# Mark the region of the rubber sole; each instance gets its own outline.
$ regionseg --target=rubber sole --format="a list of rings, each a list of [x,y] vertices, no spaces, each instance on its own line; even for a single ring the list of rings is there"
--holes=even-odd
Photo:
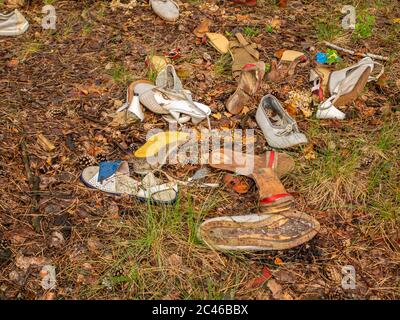
[[[220,250],[248,250],[252,251],[265,250],[287,250],[302,244],[310,240],[319,232],[320,228],[319,222],[307,214],[296,211],[290,211],[279,214],[263,215],[252,215],[237,217],[224,217],[211,219],[206,221],[199,227],[198,236],[210,247]],[[246,222],[247,216],[253,218]]]

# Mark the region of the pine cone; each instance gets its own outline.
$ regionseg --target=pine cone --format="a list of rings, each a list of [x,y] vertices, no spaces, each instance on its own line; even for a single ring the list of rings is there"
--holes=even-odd
[[[96,162],[94,158],[88,155],[82,155],[77,159],[77,163],[80,168],[85,168],[94,165]]]
[[[5,239],[1,240],[0,241],[0,266],[4,263],[9,262],[12,256],[12,254],[10,247],[10,242],[7,240],[3,240]]]
[[[107,161],[107,154],[103,153],[98,153],[95,158],[96,158],[97,163],[104,162],[102,161]]]
[[[1,239],[0,242],[0,250],[4,250],[8,249],[10,245],[10,241],[3,239]]]
[[[125,272],[123,268],[121,267],[117,267],[115,271],[114,269],[113,275],[112,273],[113,277],[120,277],[125,275]]]
[[[64,116],[66,113],[64,109],[60,108],[52,108],[46,113],[47,117],[52,118],[58,118]]]

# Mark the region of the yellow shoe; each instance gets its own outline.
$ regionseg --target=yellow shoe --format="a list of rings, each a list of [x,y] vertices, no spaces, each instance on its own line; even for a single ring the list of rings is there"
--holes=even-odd
[[[189,140],[190,136],[188,133],[173,131],[169,131],[165,132],[161,132],[150,137],[148,141],[134,153],[134,157],[141,158],[151,157],[157,155],[159,151],[165,149],[168,145],[172,145],[172,150],[175,146],[175,148]]]

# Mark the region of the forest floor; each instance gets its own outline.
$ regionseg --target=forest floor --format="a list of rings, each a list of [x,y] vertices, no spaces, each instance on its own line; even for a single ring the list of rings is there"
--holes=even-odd
[[[400,111],[400,23],[400,9],[396,0],[362,1],[288,1],[287,8],[281,8],[272,1],[259,1],[257,8],[232,6],[228,1],[193,1],[181,1],[181,18],[175,23],[168,23],[155,16],[148,4],[141,1],[132,9],[111,9],[108,1],[44,1],[53,4],[57,11],[56,30],[44,30],[41,26],[43,1],[33,1],[19,9],[30,22],[30,29],[20,37],[0,37],[0,299],[400,299]],[[130,159],[133,152],[145,142],[147,130],[154,128],[168,129],[161,117],[146,111],[146,120],[121,129],[110,128],[110,115],[125,101],[127,85],[134,80],[151,78],[145,63],[146,55],[161,54],[180,47],[181,57],[174,62],[186,88],[192,91],[196,100],[209,105],[212,109],[211,126],[215,128],[255,128],[254,113],[262,96],[272,92],[283,103],[293,90],[309,91],[309,65],[298,67],[294,76],[280,83],[265,82],[248,107],[247,113],[234,116],[225,113],[224,102],[236,88],[231,76],[229,56],[221,56],[214,48],[198,42],[193,31],[204,17],[212,20],[210,30],[230,36],[234,27],[242,27],[246,36],[261,47],[261,59],[269,65],[278,49],[302,50],[313,59],[316,51],[326,50],[325,40],[350,49],[387,56],[384,79],[376,83],[369,83],[360,98],[346,108],[347,117],[344,121],[320,120],[297,113],[296,118],[301,131],[310,139],[308,145],[293,148],[286,151],[296,159],[296,170],[282,180],[286,188],[296,199],[296,206],[316,218],[322,224],[319,234],[308,243],[290,250],[247,253],[224,253],[211,250],[196,237],[197,227],[205,218],[252,213],[257,211],[257,188],[250,179],[250,191],[243,195],[222,186],[216,190],[196,187],[180,187],[179,198],[174,205],[154,206],[126,197],[113,197],[87,188],[78,180],[82,169],[78,161],[82,155],[96,156],[100,153],[111,159]],[[357,32],[341,29],[342,5],[354,4],[361,25]],[[165,165],[164,171],[181,179],[191,176],[200,165]],[[57,286],[51,291],[41,287],[43,265],[55,266]],[[342,289],[342,267],[352,265],[356,273],[355,289]],[[55,145],[55,150],[47,152],[36,141],[40,132]],[[256,152],[266,151],[266,143],[261,131],[256,127]],[[338,52],[342,58],[337,68],[354,63],[360,57]],[[222,183],[224,172],[211,169],[212,179]],[[10,10],[0,4],[1,12]],[[374,16],[373,28],[368,24]],[[208,126],[205,122],[196,128]]]

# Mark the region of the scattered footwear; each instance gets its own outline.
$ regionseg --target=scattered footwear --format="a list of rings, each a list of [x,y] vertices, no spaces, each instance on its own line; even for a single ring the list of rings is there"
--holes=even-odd
[[[320,228],[318,221],[306,214],[293,210],[277,214],[254,214],[239,216],[232,216],[220,217],[209,219],[202,223],[199,228],[198,235],[206,244],[212,248],[219,250],[253,251],[270,250],[283,250],[290,249],[311,240],[318,232]]]
[[[325,97],[325,92],[331,96],[319,105],[316,115],[317,118],[322,119],[337,119],[341,120],[345,118],[345,114],[336,107],[340,106],[344,106],[354,101],[362,92],[367,82],[377,80],[383,74],[384,70],[382,65],[374,61],[369,57],[365,57],[354,65],[347,68],[329,73],[326,68],[317,68],[310,73],[310,80],[313,84],[312,91],[318,95],[322,101]],[[377,76],[371,76],[372,73],[376,65],[380,66],[381,70]]]
[[[166,90],[183,90],[183,86],[181,81],[178,76],[173,65],[169,64],[168,64],[161,70],[156,79],[156,86],[160,88],[162,88]]]
[[[12,12],[4,15],[0,13],[0,36],[17,36],[23,34],[29,28],[29,24],[28,22],[22,14],[16,9]]]
[[[240,74],[240,76],[237,89],[232,96],[230,96],[226,104],[226,107],[229,112],[233,114],[239,114],[243,109],[250,99],[257,91],[260,87],[263,78],[265,73],[265,63],[261,61],[253,64],[248,64],[244,66]]]
[[[171,183],[161,184],[152,173],[146,175],[142,182],[138,182],[129,176],[129,167],[127,161],[112,161],[108,162],[100,162],[99,166],[93,166],[85,168],[81,175],[81,180],[87,187],[95,189],[114,195],[121,195],[125,194],[136,197],[142,200],[149,200],[158,203],[171,203],[175,201],[177,197],[178,188],[176,184]]]
[[[179,17],[179,7],[178,5],[175,1],[171,0],[150,0],[150,4],[153,10],[158,16],[167,21],[171,21],[172,22],[176,21]]]

